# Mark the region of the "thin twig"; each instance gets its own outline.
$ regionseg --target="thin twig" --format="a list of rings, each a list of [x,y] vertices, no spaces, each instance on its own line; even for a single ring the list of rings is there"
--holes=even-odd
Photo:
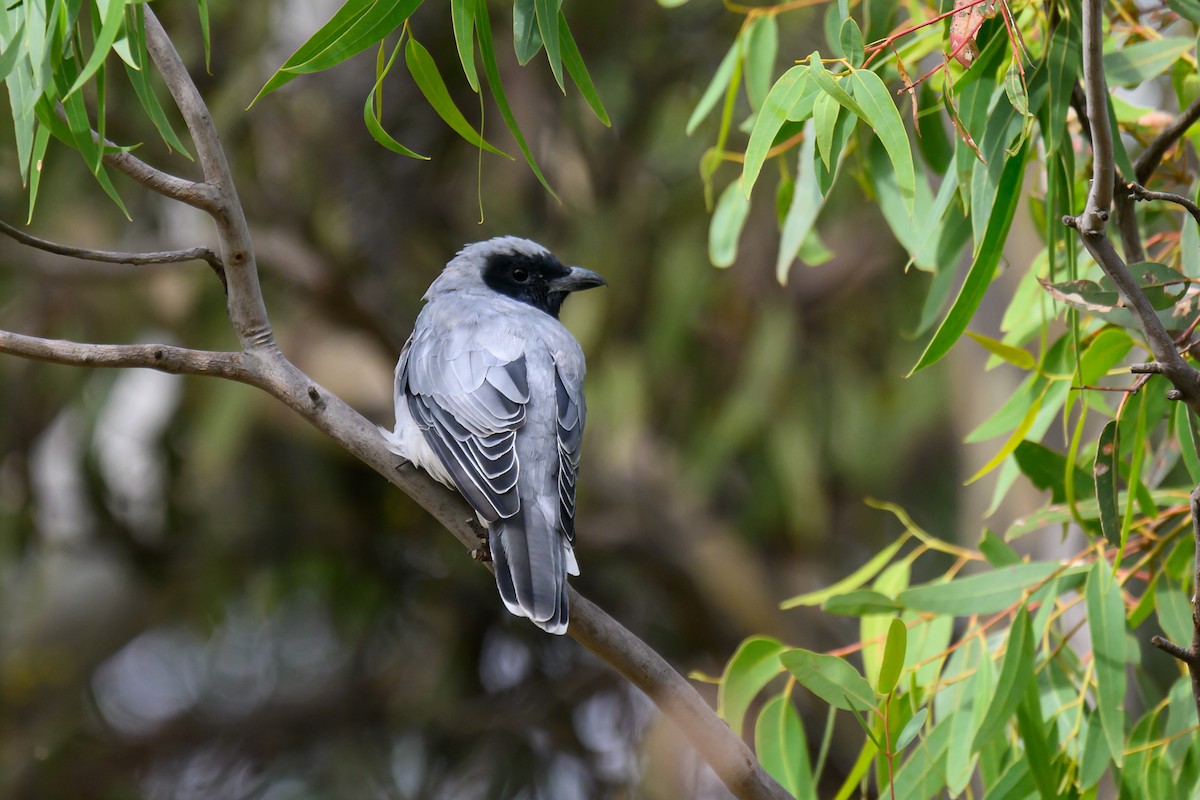
[[[34,236],[0,220],[0,232],[25,245],[54,254],[91,261],[115,264],[142,265],[158,265],[200,260],[207,262],[224,284],[224,275],[223,266],[217,254],[209,248],[202,246],[185,249],[166,251],[137,253],[108,251],[64,245]]]
[[[1186,209],[1197,223],[1200,224],[1200,206],[1185,196],[1164,192],[1151,191],[1137,183],[1128,183],[1126,188],[1130,196],[1137,201],[1161,201],[1174,203]]]
[[[1193,694],[1197,709],[1198,718],[1200,718],[1200,485],[1190,494],[1190,502],[1195,550],[1192,605],[1193,609],[1193,640],[1190,648],[1186,649],[1160,636],[1155,636],[1150,640],[1153,645],[1186,664],[1190,676]]]
[[[1188,129],[1200,119],[1200,98],[1197,98],[1155,137],[1137,159],[1134,164],[1136,180],[1140,185],[1148,182],[1161,163],[1167,151],[1186,133]]]
[[[246,367],[242,354],[227,352],[195,350],[162,344],[95,344],[35,337],[0,330],[0,352],[34,360],[65,365],[101,368],[149,368],[174,374],[188,374],[220,377],[241,382],[251,382],[254,373]]]
[[[215,196],[208,185],[177,177],[150,165],[127,152],[119,151],[108,151],[103,156],[104,163],[123,173],[144,187],[159,194],[205,211],[211,212],[215,206]]]

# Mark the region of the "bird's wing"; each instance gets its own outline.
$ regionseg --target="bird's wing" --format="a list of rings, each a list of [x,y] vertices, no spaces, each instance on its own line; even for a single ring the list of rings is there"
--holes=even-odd
[[[517,431],[525,423],[525,406],[529,399],[525,358],[507,359],[482,345],[456,347],[432,338],[411,341],[405,365],[397,375],[397,388],[403,390],[411,414],[464,497],[488,524],[518,513],[520,503],[516,486],[519,468],[515,445]]]
[[[562,532],[573,545],[575,538],[574,521],[575,513],[576,484],[580,459],[581,444],[586,414],[586,408],[583,393],[570,379],[564,379],[561,369],[556,367],[555,376],[558,427],[557,432],[559,463],[559,475],[558,482],[560,509],[560,527]]]

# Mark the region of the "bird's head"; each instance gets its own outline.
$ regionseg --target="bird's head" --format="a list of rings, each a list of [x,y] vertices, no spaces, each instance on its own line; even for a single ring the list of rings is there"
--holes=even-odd
[[[487,289],[528,304],[556,318],[567,295],[572,292],[608,284],[599,274],[581,267],[564,265],[547,249],[529,240],[510,236],[495,238],[465,246],[447,266],[429,290]]]

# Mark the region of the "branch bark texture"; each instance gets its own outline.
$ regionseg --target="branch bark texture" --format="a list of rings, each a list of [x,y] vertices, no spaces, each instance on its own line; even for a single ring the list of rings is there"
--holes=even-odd
[[[249,384],[269,393],[414,499],[470,550],[479,545],[476,516],[460,496],[405,463],[398,466],[375,425],[302,372],[277,348],[262,296],[246,219],[213,121],[180,57],[150,7],[145,8],[147,48],[183,116],[197,149],[206,182],[194,185],[171,177],[137,160],[112,155],[110,163],[156,191],[207,211],[214,221],[220,244],[220,260],[228,277],[227,310],[243,349],[239,352],[210,352],[160,345],[101,345],[46,339],[0,331],[0,352],[53,363],[92,367],[145,367],[172,373],[213,376]],[[763,770],[746,744],[717,716],[691,684],[652,649],[591,602],[571,588],[572,616],[568,634],[645,692],[667,717],[671,718],[734,795],[745,800],[785,800],[791,796]]]

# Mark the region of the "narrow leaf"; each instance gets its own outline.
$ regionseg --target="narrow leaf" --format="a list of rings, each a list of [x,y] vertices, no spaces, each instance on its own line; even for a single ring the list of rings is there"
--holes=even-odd
[[[834,152],[834,139],[839,117],[842,112],[842,107],[830,94],[821,94],[814,103],[813,116],[813,122],[815,129],[817,152],[827,170],[832,168],[833,160],[838,154]]]
[[[70,96],[91,79],[107,57],[121,28],[121,20],[125,20],[125,0],[96,0],[96,5],[103,21],[100,31],[96,36],[91,55],[71,87],[66,92],[66,98]]]
[[[563,60],[569,74],[597,118],[607,127],[611,127],[611,121],[595,87],[576,43],[564,17],[560,11],[559,21]]]
[[[33,142],[32,151],[33,164],[30,170],[29,185],[29,203],[26,224],[32,222],[47,147],[50,136],[50,129],[43,125],[37,127]]]
[[[757,16],[747,30],[743,50],[745,62],[744,69],[747,97],[753,110],[757,111],[761,108],[775,73],[775,64],[778,47],[778,27],[775,14]]]
[[[870,614],[876,615],[894,613],[901,610],[901,606],[891,597],[873,590],[860,589],[843,594],[836,595],[830,598],[822,604],[822,609],[829,614],[849,616],[862,616]]]
[[[886,695],[892,692],[898,681],[904,666],[907,647],[907,627],[901,619],[894,617],[891,621],[884,649],[884,653],[878,679],[877,689],[880,694]]]
[[[796,178],[792,201],[783,224],[776,267],[776,278],[782,286],[786,284],[788,274],[805,241],[813,230],[823,204],[815,162],[815,129],[813,121],[809,119],[804,128],[804,136],[799,153]]]
[[[738,241],[749,211],[749,201],[740,187],[740,181],[734,180],[723,191],[711,218],[709,233],[709,259],[715,267],[730,267],[736,260]]]
[[[565,87],[563,77],[561,39],[559,21],[561,0],[535,0],[535,6],[538,26],[552,72],[559,87],[565,93]]]
[[[509,105],[503,87],[495,54],[490,23],[485,0],[475,0],[476,31],[488,84],[494,99],[499,109],[508,129],[515,139],[531,170],[545,189],[556,201],[560,200],[545,178],[531,152]]]
[[[971,751],[978,751],[989,740],[1000,735],[1024,696],[1027,684],[1033,679],[1034,645],[1027,608],[1023,604],[1015,616],[1007,638],[1007,646],[992,699],[987,708],[982,722],[973,739]]]
[[[474,39],[475,23],[473,13],[474,3],[470,0],[451,0],[451,12],[454,35],[457,49],[464,73],[470,86],[474,92],[479,93],[480,87],[475,60]]]
[[[1164,584],[1157,596],[1157,616],[1163,631],[1171,641],[1183,644],[1190,642],[1194,633],[1191,608],[1186,598],[1185,590],[1181,587]]]
[[[1041,411],[1043,397],[1039,396],[1029,407],[1021,421],[997,453],[970,478],[963,485],[969,485],[992,471],[1008,458],[1024,440],[1026,435],[1033,425]]]
[[[1048,562],[1034,562],[1016,565],[952,580],[923,584],[909,588],[898,595],[897,600],[907,609],[957,616],[968,616],[974,614],[990,614],[1005,610],[1020,600],[1024,594],[1043,584],[1054,574],[1082,574],[1082,568],[1063,569],[1059,564]]]
[[[855,70],[851,75],[854,97],[861,109],[858,115],[865,120],[883,144],[893,165],[897,184],[911,216],[915,199],[915,169],[905,127],[889,91],[877,74],[867,70]]]
[[[787,119],[791,109],[804,94],[809,85],[807,65],[797,65],[788,70],[770,89],[759,111],[746,149],[742,181],[744,192],[749,197],[776,136]]]
[[[397,141],[385,131],[379,117],[379,110],[376,105],[375,100],[376,94],[399,53],[401,42],[397,42],[390,57],[378,72],[376,82],[367,96],[363,111],[365,124],[372,137],[380,144],[386,148],[401,155],[428,161],[429,157],[421,155],[411,150]],[[382,48],[380,53],[382,57]]]
[[[489,144],[469,123],[454,103],[433,59],[427,50],[410,35],[406,46],[405,55],[406,64],[414,80],[429,104],[448,125],[465,140],[474,146],[510,159],[513,157]]]
[[[904,726],[897,738],[893,748],[896,752],[900,752],[910,744],[924,725],[928,717],[929,710],[927,706],[922,706]]]
[[[828,73],[823,64],[819,52],[814,52],[809,58],[810,74],[820,87],[840,104],[863,120],[867,118],[866,112],[861,108],[856,100],[839,82],[836,78]]]
[[[1025,349],[1009,345],[990,337],[967,330],[966,334],[991,353],[1009,363],[1022,369],[1033,371],[1037,368],[1037,362],[1035,357]]]
[[[1176,61],[1195,46],[1195,40],[1189,37],[1172,36],[1154,40],[1149,40],[1118,48],[1104,54],[1103,61],[1105,76],[1109,86],[1135,86],[1162,74]]]
[[[1125,626],[1125,608],[1119,582],[1112,577],[1111,570],[1101,557],[1089,570],[1085,595],[1097,685],[1097,704],[1100,720],[1112,759],[1117,766],[1122,765],[1125,742],[1126,643]]]
[[[515,0],[513,7],[513,28],[514,48],[519,64],[524,67],[542,49],[542,40],[540,30],[537,24],[537,12],[535,6],[535,0]]]
[[[736,41],[719,64],[712,78],[688,120],[685,129],[686,135],[690,136],[704,119],[709,115],[724,94],[730,82],[733,78],[740,51],[740,43]]]
[[[1097,442],[1097,449],[1093,469],[1101,529],[1106,539],[1115,546],[1119,545],[1121,532],[1121,518],[1117,506],[1118,488],[1118,479],[1116,439],[1118,421],[1114,419],[1109,421],[1104,427]]]
[[[864,59],[864,45],[862,33],[856,21],[850,17],[846,17],[840,26],[839,41],[845,57],[855,70],[861,67]]]
[[[999,186],[996,205],[992,209],[983,240],[977,249],[974,262],[962,287],[951,309],[909,375],[927,367],[943,358],[965,330],[983,298],[999,263],[1020,195],[1025,163],[1025,149],[1005,163]]]
[[[205,65],[206,71],[211,73],[211,39],[210,22],[208,0],[197,0],[199,20],[201,28],[205,57]]]
[[[291,58],[280,70],[296,73],[311,73],[325,70],[342,62],[377,43],[394,30],[402,25],[421,3],[421,0],[375,0],[366,11],[351,24],[347,30],[306,61],[295,63]]]
[[[1175,403],[1175,412],[1176,435],[1180,443],[1182,459],[1185,463],[1192,485],[1200,484],[1200,441],[1197,437],[1196,427],[1189,409],[1185,403]]]

